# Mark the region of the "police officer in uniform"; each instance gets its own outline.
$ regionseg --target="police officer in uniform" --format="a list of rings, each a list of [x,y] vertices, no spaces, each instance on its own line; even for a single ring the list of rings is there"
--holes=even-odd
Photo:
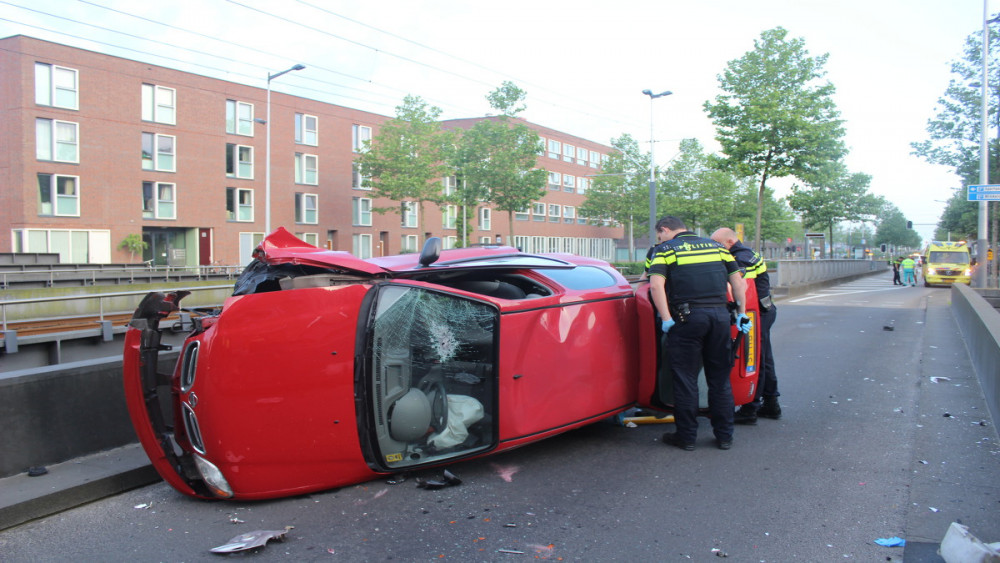
[[[745,270],[745,279],[754,281],[760,306],[760,323],[761,347],[760,360],[762,369],[754,399],[751,403],[745,404],[736,412],[734,421],[738,424],[756,424],[758,416],[774,419],[781,418],[781,409],[777,399],[779,395],[770,336],[771,329],[776,319],[776,309],[771,296],[769,278],[765,261],[759,253],[742,244],[733,230],[729,228],[720,228],[711,235],[712,239],[727,248],[733,256],[738,266]]]
[[[727,305],[727,280],[732,287],[732,293],[738,307],[737,326],[744,332],[750,331],[751,323],[745,312],[745,282],[731,254],[718,243],[688,231],[683,221],[675,216],[665,216],[656,223],[657,238],[665,241],[656,247],[650,266],[650,290],[653,303],[661,319],[661,327],[665,335],[665,353],[669,354],[674,397],[674,415],[677,432],[663,434],[664,443],[689,451],[694,449],[697,432],[698,394],[698,374],[703,365],[707,381],[710,418],[717,446],[725,450],[733,446],[734,402],[730,382],[731,319]]]

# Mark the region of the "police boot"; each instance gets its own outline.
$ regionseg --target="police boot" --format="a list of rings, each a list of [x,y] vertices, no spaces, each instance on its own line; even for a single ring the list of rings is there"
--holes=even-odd
[[[757,410],[756,415],[759,416],[774,419],[781,419],[781,409],[776,396],[765,396],[763,399],[763,406]]]
[[[740,409],[734,413],[734,424],[751,425],[756,425],[758,416],[757,413],[757,405],[751,403],[741,405]]]

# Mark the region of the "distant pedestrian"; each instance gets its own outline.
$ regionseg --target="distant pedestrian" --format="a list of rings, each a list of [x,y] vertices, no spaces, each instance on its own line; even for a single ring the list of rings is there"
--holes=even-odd
[[[905,257],[900,264],[903,274],[903,285],[907,285],[916,286],[914,269],[915,271],[915,261],[909,257]]]
[[[897,257],[895,260],[889,261],[893,271],[893,285],[903,285],[900,276],[900,265],[901,259]]]

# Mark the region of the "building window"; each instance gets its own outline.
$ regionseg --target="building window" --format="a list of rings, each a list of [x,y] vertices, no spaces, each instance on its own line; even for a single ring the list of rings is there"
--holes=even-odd
[[[592,168],[598,168],[599,164],[601,160],[601,157],[599,153],[595,151],[589,151],[589,166]]]
[[[360,169],[360,164],[357,162],[352,162],[352,189],[368,190],[372,189],[369,183],[370,178],[361,174]]]
[[[318,117],[306,114],[295,113],[295,143],[314,146],[318,146]]]
[[[226,100],[226,132],[230,134],[253,136],[254,132],[254,107],[252,104],[233,100]]]
[[[549,222],[559,222],[561,215],[561,206],[557,204],[549,204],[548,207]]]
[[[530,215],[529,208],[524,208],[526,209],[519,210],[514,213],[515,220],[524,221],[528,220]]]
[[[371,249],[372,249],[372,234],[354,234],[352,237],[352,254],[361,259],[367,259],[372,257]]]
[[[557,172],[548,172],[548,182],[550,189],[557,190],[561,184],[562,180],[562,175]]]
[[[141,93],[141,120],[173,125],[176,123],[176,91],[171,88],[143,83]]]
[[[551,139],[548,140],[549,151],[548,154],[549,158],[559,159],[561,154],[561,142]]]
[[[539,137],[539,144],[537,152],[537,156],[544,156],[546,151],[547,141],[545,138]]]
[[[578,146],[577,151],[577,164],[583,165],[587,165],[587,159],[588,153],[587,149]]]
[[[479,210],[479,229],[481,230],[488,231],[492,230],[491,224],[492,222],[492,209],[488,207],[481,207]]]
[[[584,194],[588,190],[591,179],[581,177],[577,179],[577,194]]]
[[[59,253],[59,262],[68,263],[111,263],[111,244],[110,231],[106,230],[26,229],[12,230],[14,252],[49,253]]]
[[[175,185],[170,183],[142,182],[143,219],[176,219],[176,210]]]
[[[456,190],[457,186],[457,176],[448,176],[443,178],[442,177],[443,191],[443,195],[450,196],[454,194]]]
[[[37,160],[77,163],[79,162],[79,148],[78,131],[79,127],[77,123],[48,119],[38,118],[36,122],[36,156]]]
[[[309,224],[318,224],[318,197],[316,194],[304,193],[297,193],[295,197],[295,217],[296,223]]]
[[[38,185],[38,215],[43,216],[80,216],[79,178],[75,176],[69,176],[39,173],[37,177]]]
[[[577,212],[577,224],[583,225],[587,224],[587,218],[581,214]]]
[[[403,201],[401,204],[401,226],[405,228],[417,228],[418,212],[418,206],[417,202],[407,201]]]
[[[401,240],[401,253],[413,253],[417,252],[418,248],[418,239],[417,235],[411,235],[402,235]]]
[[[546,212],[546,205],[541,202],[536,202],[532,204],[533,206],[533,221],[544,221]]]
[[[458,237],[454,235],[450,235],[442,237],[442,245],[443,249],[453,249],[457,247]]]
[[[253,179],[253,147],[242,145],[226,144],[226,174],[230,177],[249,179]]]
[[[366,150],[366,145],[371,141],[372,131],[371,127],[363,126],[354,124],[352,127],[352,143],[353,151],[357,153],[362,152]]]
[[[299,184],[318,185],[318,156],[309,154],[295,153],[295,183]]]
[[[571,193],[575,192],[575,182],[576,178],[572,175],[564,174],[563,177],[563,191]]]
[[[355,226],[372,226],[372,200],[368,198],[360,198],[356,197],[352,199],[352,224]]]
[[[313,246],[318,246],[319,238],[318,233],[298,232],[294,235],[301,240]]]
[[[446,229],[455,229],[457,223],[458,207],[455,205],[446,205],[442,207],[442,227]]]
[[[226,190],[226,200],[227,220],[241,222],[252,222],[254,219],[254,213],[253,190],[251,189],[228,187]]]
[[[568,223],[571,224],[575,222],[575,208],[572,206],[563,206],[563,213],[564,223]]]
[[[499,242],[494,242],[492,238],[489,236],[483,236],[479,237],[479,244],[484,245],[490,245],[499,244]]]
[[[166,171],[171,172],[175,171],[175,146],[176,138],[173,136],[142,132],[142,169],[147,170]]]
[[[564,144],[564,155],[563,160],[570,163],[574,162],[576,150],[574,146],[568,144]]]
[[[74,110],[78,109],[78,72],[74,69],[42,63],[35,63],[35,102],[39,105],[63,108]]]

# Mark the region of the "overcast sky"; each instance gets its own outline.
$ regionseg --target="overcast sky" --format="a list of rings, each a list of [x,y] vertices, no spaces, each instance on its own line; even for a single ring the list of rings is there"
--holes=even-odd
[[[528,92],[526,120],[605,144],[627,132],[649,147],[651,103],[641,90],[672,91],[673,95],[652,102],[656,161],[663,166],[676,154],[680,138],[697,138],[712,151],[719,147],[702,104],[719,94],[717,77],[729,62],[750,50],[762,31],[781,26],[803,39],[811,55],[829,54],[827,78],[838,88],[835,98],[845,120],[849,170],[873,175],[871,190],[897,205],[928,241],[946,200],[961,183],[947,168],[930,165],[911,155],[910,142],[926,139],[926,124],[948,84],[951,62],[960,58],[967,35],[982,31],[983,0],[715,0],[707,2],[669,0],[483,1],[465,0],[183,0],[150,3],[118,0],[0,0],[0,37],[21,34],[264,88],[267,75],[300,63],[308,68],[274,79],[272,89],[391,116],[406,94],[418,95],[442,109],[445,119],[485,115],[490,110],[484,95],[508,79]],[[783,196],[788,184],[775,186]]]

